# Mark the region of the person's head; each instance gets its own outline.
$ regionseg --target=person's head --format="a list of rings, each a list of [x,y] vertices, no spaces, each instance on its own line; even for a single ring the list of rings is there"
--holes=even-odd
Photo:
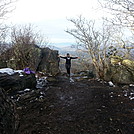
[[[70,57],[70,55],[71,54],[67,53],[67,57]]]

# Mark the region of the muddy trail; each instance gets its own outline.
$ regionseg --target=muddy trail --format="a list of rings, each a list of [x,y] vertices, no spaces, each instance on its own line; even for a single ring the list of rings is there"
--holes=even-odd
[[[123,89],[120,87],[110,87],[106,84],[103,84],[95,80],[84,80],[80,81],[70,82],[68,78],[59,77],[57,82],[50,83],[45,87],[41,89],[37,89],[28,91],[23,94],[14,94],[14,99],[16,96],[17,114],[18,112],[20,122],[18,130],[18,134],[134,134],[134,87],[128,87]]]

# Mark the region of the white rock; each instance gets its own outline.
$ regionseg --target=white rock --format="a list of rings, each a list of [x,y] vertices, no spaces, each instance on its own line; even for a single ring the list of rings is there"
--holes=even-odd
[[[22,77],[25,75],[21,74],[18,76]]]
[[[114,94],[112,91],[110,94]]]
[[[23,74],[21,73],[25,71],[22,70],[14,70],[15,73]]]
[[[1,70],[0,68],[0,73],[6,73],[10,75],[13,75],[15,73],[20,73],[18,74],[22,75],[23,70],[14,70],[10,68],[2,68]]]
[[[134,97],[129,97],[130,100],[133,100],[134,98]]]
[[[114,87],[116,86],[110,81],[108,82],[109,86]]]
[[[40,98],[41,98],[45,97],[41,95]]]
[[[30,91],[30,88],[29,90],[28,88],[23,91],[25,92]]]
[[[126,97],[129,95],[126,93],[123,95]]]
[[[10,75],[13,75],[15,73],[13,69],[9,68],[2,68],[1,70],[0,68],[0,73],[6,73]]]
[[[133,87],[134,87],[134,84],[131,84],[128,86]]]
[[[134,93],[130,93],[130,95],[134,95]]]
[[[11,100],[12,99],[15,97],[11,96]]]
[[[71,78],[70,77],[70,82],[74,82],[75,81]]]

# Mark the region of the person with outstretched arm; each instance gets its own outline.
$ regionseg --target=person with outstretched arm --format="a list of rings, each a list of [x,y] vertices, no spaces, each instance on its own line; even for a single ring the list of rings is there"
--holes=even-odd
[[[67,72],[67,73],[69,76],[70,78],[70,74],[71,64],[71,60],[74,59],[78,59],[80,57],[71,57],[69,53],[67,53],[67,56],[63,57],[64,56],[60,56],[60,58],[66,59],[65,65]]]

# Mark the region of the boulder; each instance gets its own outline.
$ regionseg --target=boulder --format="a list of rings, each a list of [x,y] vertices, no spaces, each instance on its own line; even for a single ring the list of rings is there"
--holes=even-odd
[[[19,73],[15,73],[11,75],[10,75],[6,73],[0,73],[0,87],[6,90],[7,92],[7,90],[11,92],[11,93],[15,91],[22,90],[24,90],[26,88],[36,88],[36,79],[34,74],[29,74],[31,75],[24,74],[20,76],[20,75]]]
[[[122,65],[111,65],[109,68],[104,71],[105,72],[104,75],[104,79],[107,81],[111,81],[118,84],[130,84],[134,83],[134,70],[132,70],[126,66]]]
[[[41,54],[42,52],[41,57],[41,59],[39,64],[38,67],[37,71],[42,71],[40,72],[48,73],[54,76],[58,74],[59,72],[59,64],[58,51],[56,50],[52,50],[48,48],[42,48]]]
[[[112,56],[110,57],[111,65],[110,63],[109,68],[105,69],[104,72],[104,79],[107,81],[111,81],[118,84],[130,84],[134,83],[134,61],[128,59],[124,59],[118,56]]]
[[[8,98],[4,90],[0,88],[0,134],[15,134],[15,133],[17,129],[18,124],[17,120],[16,116],[17,118],[17,115],[15,111],[15,106],[13,102]]]

